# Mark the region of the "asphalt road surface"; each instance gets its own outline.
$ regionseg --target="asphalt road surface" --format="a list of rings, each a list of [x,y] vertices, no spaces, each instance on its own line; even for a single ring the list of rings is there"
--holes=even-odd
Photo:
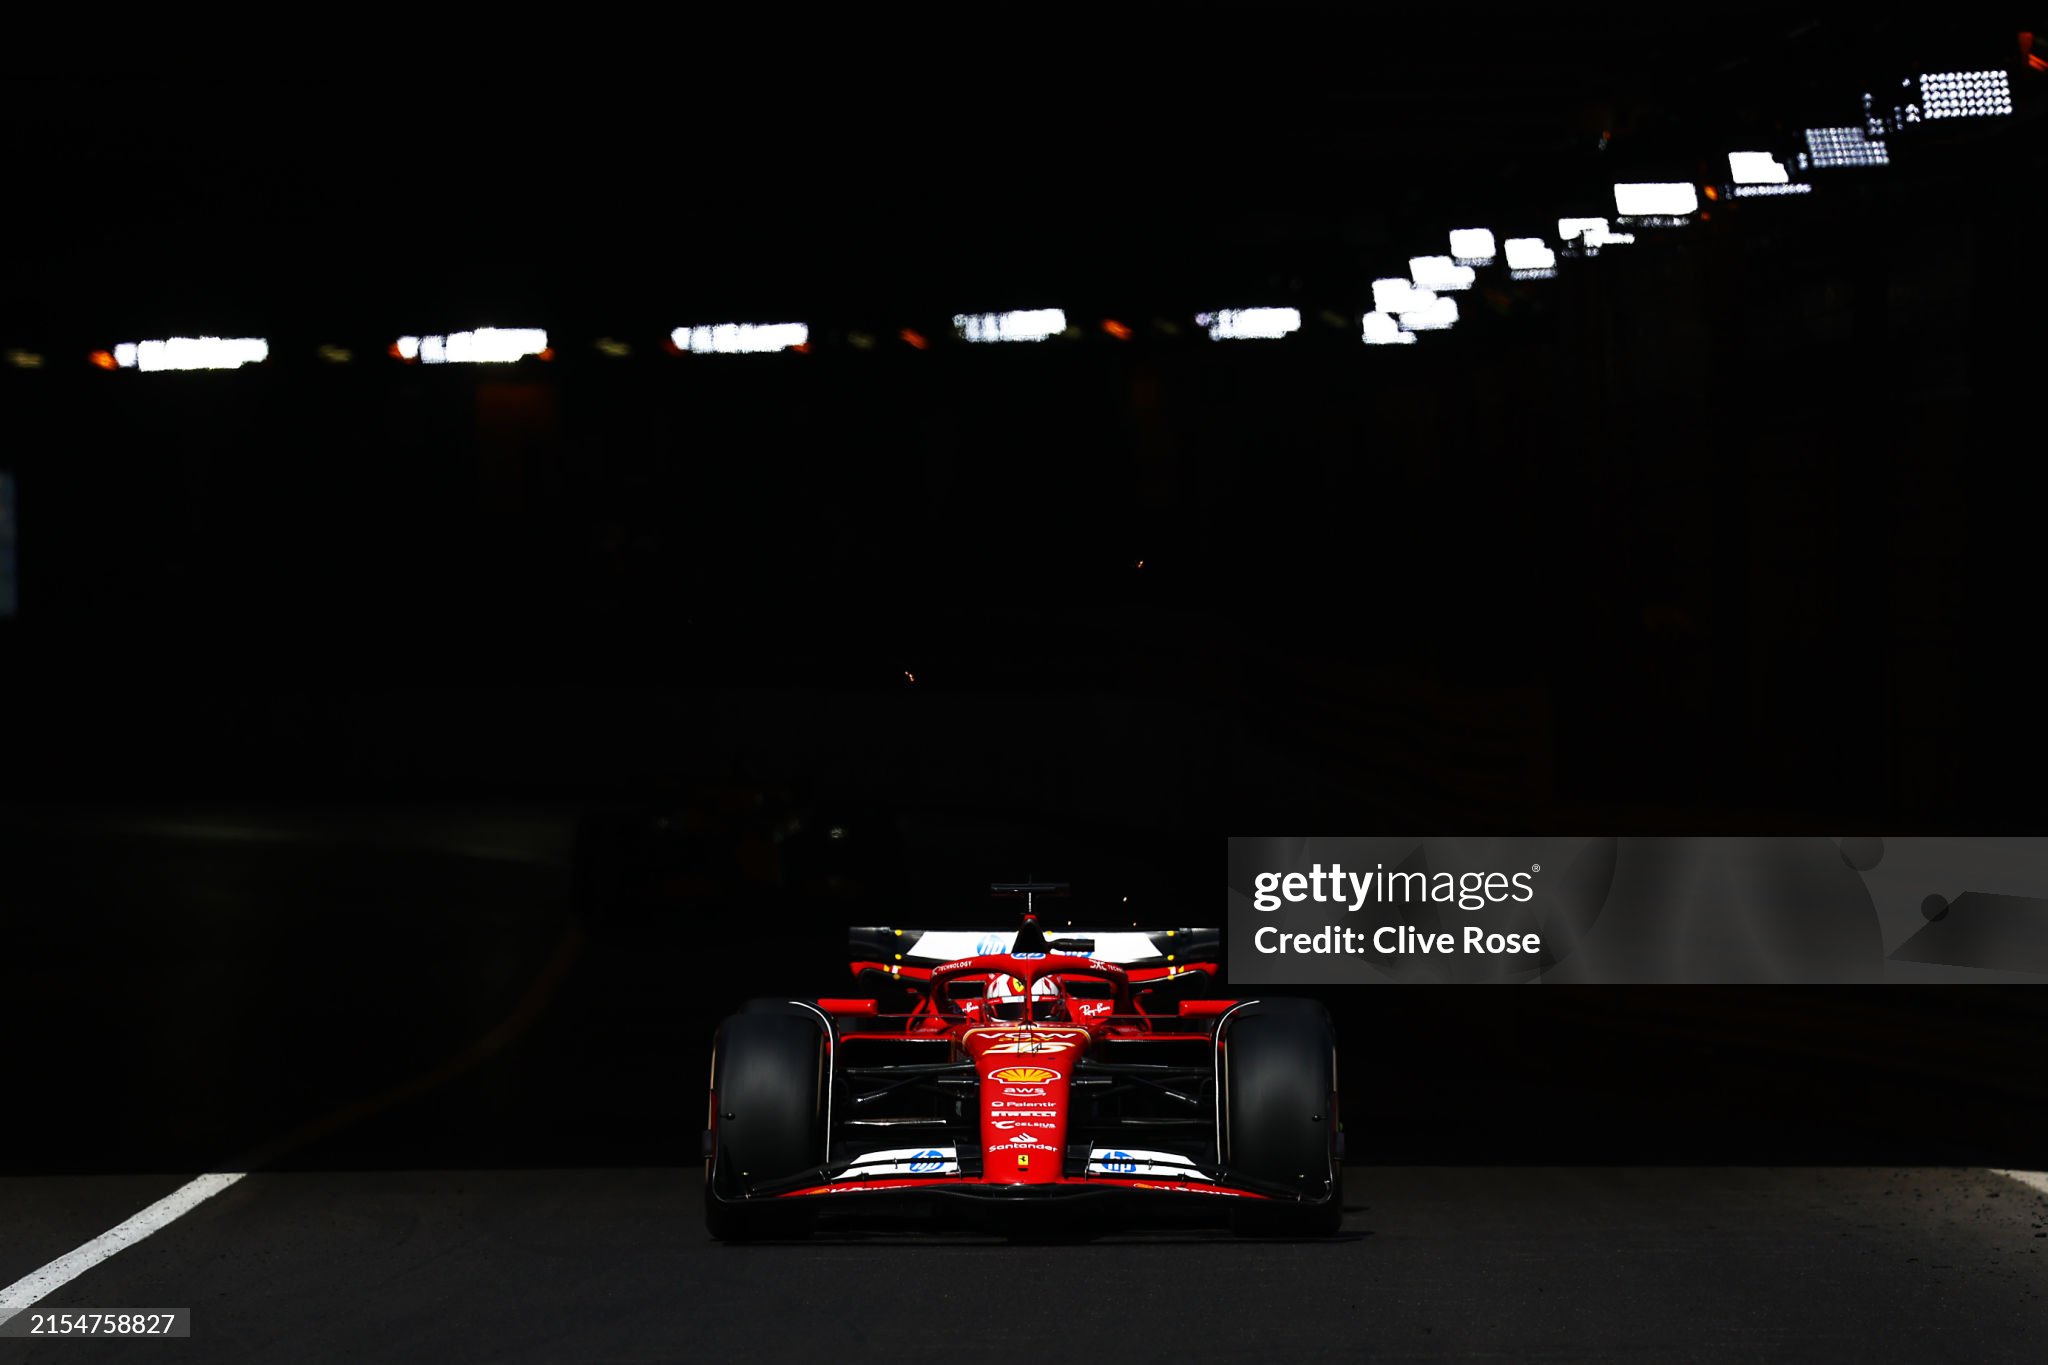
[[[1084,1245],[1028,1246],[970,1235],[844,1234],[802,1243],[725,1247],[704,1235],[693,1169],[256,1173],[63,1286],[41,1308],[190,1307],[192,1339],[132,1344],[0,1340],[0,1361],[72,1361],[88,1356],[219,1361],[626,1361],[827,1359],[896,1362],[930,1353],[1077,1353],[1121,1360],[1264,1359],[1753,1361],[2039,1361],[2048,1317],[2048,1192],[2004,1175],[1970,1169],[1602,1168],[1360,1168],[1343,1234],[1330,1241],[1248,1241],[1195,1231],[1114,1235]],[[0,1282],[27,1275],[181,1182],[166,1178],[22,1177],[0,1181]]]

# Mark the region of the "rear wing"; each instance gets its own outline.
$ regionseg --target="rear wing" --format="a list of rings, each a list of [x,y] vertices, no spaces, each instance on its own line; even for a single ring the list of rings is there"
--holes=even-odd
[[[1116,930],[1070,928],[1044,931],[1047,953],[1066,954],[1125,967],[1132,982],[1164,978],[1192,970],[1214,973],[1221,963],[1222,930],[1215,928],[1187,927],[1145,929],[1136,927]],[[960,959],[1012,953],[1021,930],[953,930],[882,927],[854,927],[849,930],[849,952],[855,972],[879,969],[896,978],[928,979],[932,967]]]

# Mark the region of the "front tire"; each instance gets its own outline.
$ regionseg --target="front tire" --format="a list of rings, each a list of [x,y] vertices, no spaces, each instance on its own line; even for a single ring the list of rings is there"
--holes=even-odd
[[[1245,1235],[1326,1236],[1338,1232],[1342,1222],[1342,1169],[1338,1154],[1337,1080],[1334,1033],[1326,1012],[1315,1001],[1275,998],[1247,1004],[1227,1017],[1219,1043],[1220,1098],[1224,1108],[1223,1163],[1231,1173],[1266,1186],[1293,1190],[1295,1197],[1239,1201],[1233,1210],[1232,1228]]]
[[[743,1013],[726,1019],[714,1041],[705,1184],[706,1223],[711,1235],[727,1242],[808,1235],[812,1210],[802,1202],[750,1197],[754,1190],[819,1170],[825,1165],[829,1067],[822,1021],[804,1011]]]

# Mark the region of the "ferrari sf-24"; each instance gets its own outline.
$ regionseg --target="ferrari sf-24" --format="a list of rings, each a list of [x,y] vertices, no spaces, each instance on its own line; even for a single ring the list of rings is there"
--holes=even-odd
[[[713,1044],[704,1150],[707,1227],[720,1240],[803,1237],[825,1222],[933,1214],[1020,1236],[1161,1221],[1218,1222],[1248,1235],[1325,1236],[1341,1227],[1343,1151],[1334,1032],[1318,1002],[1256,994],[1217,998],[1221,933],[1208,929],[1045,932],[1030,910],[1016,931],[852,929],[852,971],[871,997],[753,1000],[721,1023]]]

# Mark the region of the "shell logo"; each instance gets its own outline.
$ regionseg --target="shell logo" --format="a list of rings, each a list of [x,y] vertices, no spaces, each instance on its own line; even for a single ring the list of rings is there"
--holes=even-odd
[[[1037,1084],[1056,1079],[1059,1073],[1048,1069],[1033,1067],[1008,1067],[988,1073],[990,1080],[1002,1083],[1027,1084]]]

